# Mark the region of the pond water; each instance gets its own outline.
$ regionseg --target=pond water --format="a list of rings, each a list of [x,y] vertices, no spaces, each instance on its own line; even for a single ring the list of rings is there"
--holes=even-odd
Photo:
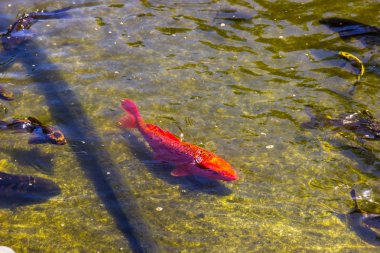
[[[377,248],[359,237],[338,214],[347,214],[355,206],[349,194],[353,187],[360,198],[358,202],[362,210],[380,213],[380,147],[378,142],[358,140],[354,133],[342,131],[339,127],[303,128],[302,123],[310,121],[306,105],[331,117],[367,109],[380,120],[379,97],[380,54],[377,45],[368,46],[355,39],[345,40],[318,22],[322,17],[343,17],[380,27],[380,3],[376,0],[366,1],[286,0],[270,1],[257,0],[119,1],[77,1],[14,0],[0,2],[2,32],[17,19],[17,14],[43,9],[52,10],[73,6],[62,19],[40,20],[30,28],[31,42],[15,51],[1,54],[1,85],[15,93],[15,101],[0,101],[9,111],[0,111],[1,119],[7,119],[34,116],[44,123],[58,127],[66,136],[69,145],[28,144],[29,135],[0,132],[0,164],[2,172],[32,175],[51,179],[61,187],[61,194],[41,203],[0,208],[0,245],[9,246],[17,252],[310,252],[374,252]],[[169,166],[152,161],[152,154],[139,133],[121,130],[116,123],[123,113],[119,106],[122,98],[134,99],[147,122],[155,124],[186,140],[216,153],[230,162],[239,174],[239,180],[231,182],[213,182],[193,177],[172,178]],[[338,55],[341,50],[357,55],[365,63],[366,71],[352,96],[348,93],[356,79],[357,68]],[[229,9],[243,14],[243,19],[225,19]]]

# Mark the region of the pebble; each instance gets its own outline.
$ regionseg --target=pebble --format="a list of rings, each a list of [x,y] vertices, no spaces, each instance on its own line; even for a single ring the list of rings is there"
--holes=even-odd
[[[160,211],[159,212],[163,210],[163,208],[162,207],[158,207],[157,206],[156,211]],[[1,252],[0,251],[0,253],[1,253]]]
[[[274,148],[274,145],[267,145],[266,148],[269,149],[270,149]]]
[[[6,246],[0,246],[0,253],[14,253],[16,252],[12,249]]]

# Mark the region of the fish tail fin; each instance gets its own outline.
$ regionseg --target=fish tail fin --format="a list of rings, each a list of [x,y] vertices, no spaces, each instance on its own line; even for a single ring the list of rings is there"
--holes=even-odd
[[[137,106],[132,100],[128,99],[124,99],[121,103],[121,107],[126,111],[127,115],[126,115],[119,120],[119,124],[123,127],[128,128],[137,128],[139,122],[142,120],[138,109]]]
[[[305,113],[310,117],[310,121],[309,122],[305,122],[301,124],[301,127],[307,129],[311,129],[316,128],[317,124],[318,125],[317,121],[317,117],[316,116],[312,111],[312,107],[308,105],[306,106],[305,107]]]
[[[350,193],[351,197],[354,202],[355,206],[355,209],[359,209],[357,201],[356,192],[353,188]]]

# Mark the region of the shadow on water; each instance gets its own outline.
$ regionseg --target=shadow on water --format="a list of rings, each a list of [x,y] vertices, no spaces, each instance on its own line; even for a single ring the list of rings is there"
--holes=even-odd
[[[358,205],[356,198],[356,194],[354,188],[351,191],[351,197],[354,202],[354,208],[347,214],[337,214],[337,217],[348,224],[351,229],[364,241],[368,243],[376,246],[380,246],[380,235],[377,231],[380,227],[380,214],[374,213],[367,213],[361,210]]]
[[[48,179],[27,175],[11,174],[0,172],[0,208],[14,208],[18,206],[41,203],[49,199],[49,198],[60,194],[61,190],[59,186],[54,182]]]
[[[29,150],[27,149],[11,149],[0,148],[0,152],[5,153],[11,156],[12,160],[16,162],[19,166],[30,166],[44,174],[51,175],[54,173],[53,161],[54,155],[52,154],[44,154],[39,148],[35,148],[35,147]]]
[[[139,213],[136,202],[128,186],[119,174],[114,163],[110,158],[109,154],[103,147],[101,139],[98,136],[75,93],[70,89],[70,85],[64,81],[57,66],[50,62],[48,57],[42,48],[31,38],[24,39],[16,48],[8,47],[3,47],[7,49],[0,57],[2,72],[16,61],[21,63],[29,76],[33,79],[39,91],[44,95],[51,114],[55,121],[58,122],[68,140],[68,144],[72,150],[86,175],[92,182],[100,199],[118,227],[128,241],[133,252],[161,252],[160,247],[156,244],[151,235],[149,229],[145,224]],[[113,187],[123,188],[123,203],[120,202],[116,192]],[[116,176],[111,178],[107,175],[107,171]],[[33,66],[41,66],[44,65],[44,69],[37,69]],[[11,22],[5,22],[5,24],[11,24]]]
[[[183,177],[176,177],[169,175],[173,168],[170,164],[160,163],[153,161],[153,156],[152,152],[148,149],[146,144],[139,140],[137,136],[133,133],[125,130],[123,136],[126,141],[128,146],[135,157],[144,164],[147,169],[156,177],[169,183],[175,185],[180,185],[181,188],[186,190],[189,192],[200,192],[208,194],[219,195],[224,196],[228,195],[233,192],[223,184],[219,182],[214,180],[210,180],[202,177],[191,176]]]
[[[0,200],[0,209],[6,209],[17,210],[17,208],[23,206],[39,204],[48,201],[49,197],[44,197],[36,198],[25,196],[9,195],[11,196],[5,197],[1,197]]]
[[[337,140],[331,140],[330,142],[333,146],[338,148],[343,155],[357,162],[357,168],[362,172],[374,178],[380,178],[380,160],[374,152],[362,146],[356,146],[348,145]]]

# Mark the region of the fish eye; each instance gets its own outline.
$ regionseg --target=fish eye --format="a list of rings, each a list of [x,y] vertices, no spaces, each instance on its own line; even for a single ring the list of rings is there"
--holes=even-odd
[[[212,174],[216,175],[220,174],[218,172],[214,171],[212,171]]]
[[[61,138],[61,134],[59,132],[55,132],[54,131],[53,136],[58,139],[59,138]]]

